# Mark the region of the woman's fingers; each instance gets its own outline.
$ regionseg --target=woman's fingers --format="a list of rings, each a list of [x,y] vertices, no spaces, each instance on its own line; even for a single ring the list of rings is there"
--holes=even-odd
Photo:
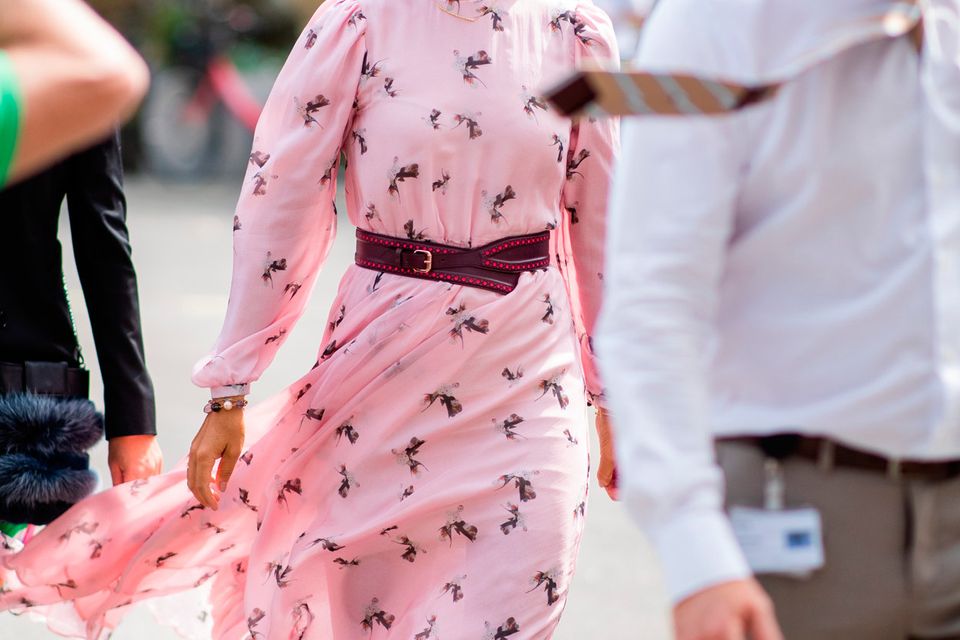
[[[233,472],[239,459],[241,451],[241,446],[232,442],[227,445],[218,468],[217,479],[217,486],[220,493],[225,492]]]
[[[197,469],[195,481],[197,484],[195,494],[200,502],[212,510],[216,510],[220,501],[213,493],[211,488],[213,467],[216,460],[219,456],[207,447],[201,446],[198,452],[197,459]]]
[[[194,489],[195,484],[193,479],[196,465],[195,455],[196,443],[196,437],[194,441],[191,445],[188,456],[187,469],[186,477],[188,489],[196,496]]]
[[[203,425],[192,443],[188,463],[187,479],[190,490],[201,504],[213,510],[217,509],[220,499],[220,495],[225,489],[241,455],[244,439],[244,426],[242,411],[227,411],[219,414],[212,413],[208,415]],[[220,463],[217,473],[217,489],[212,489],[213,477],[213,468],[219,458]]]
[[[217,505],[210,488],[213,465],[217,457],[211,450],[209,442],[209,434],[206,421],[192,443],[188,463],[188,471],[187,475],[188,487],[195,497],[202,505],[215,510]]]
[[[191,447],[188,465],[188,486],[199,502],[212,510],[216,510],[219,505],[220,495],[225,489],[241,455],[244,442],[244,425],[242,411],[228,411],[220,414],[209,414]],[[218,459],[220,462],[216,477],[217,488],[213,488],[214,478],[213,470]]]
[[[617,471],[615,467],[614,469],[612,477],[609,483],[603,486],[604,489],[610,498],[615,501],[619,501],[619,489]]]
[[[618,500],[618,479],[613,434],[608,415],[605,410],[599,410],[596,419],[596,425],[600,448],[600,460],[597,471],[598,484],[603,488],[613,500]]]
[[[206,422],[205,421],[192,441],[189,451],[187,469],[187,485],[192,494],[199,499],[195,487],[196,487],[195,476],[197,464],[197,451]]]

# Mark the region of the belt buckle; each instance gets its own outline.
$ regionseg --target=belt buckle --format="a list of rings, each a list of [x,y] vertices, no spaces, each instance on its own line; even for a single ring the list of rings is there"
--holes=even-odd
[[[417,249],[412,253],[417,254],[421,254],[425,256],[425,265],[423,268],[411,267],[412,270],[416,273],[420,273],[424,274],[432,272],[432,261],[433,259],[432,252],[428,250]]]

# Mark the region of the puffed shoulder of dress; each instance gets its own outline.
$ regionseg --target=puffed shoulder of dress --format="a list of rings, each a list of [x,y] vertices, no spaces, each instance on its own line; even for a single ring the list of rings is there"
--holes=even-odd
[[[361,73],[361,61],[365,52],[366,17],[358,0],[337,0],[323,3],[297,39],[266,103],[256,133],[245,183],[262,178],[261,189],[243,188],[234,217],[235,244],[233,282],[224,325],[212,351],[194,366],[192,380],[196,385],[210,389],[213,397],[244,395],[272,361],[276,351],[303,310],[306,294],[285,300],[271,287],[256,287],[258,278],[249,275],[261,265],[252,263],[259,238],[290,236],[312,209],[317,219],[333,217],[333,198],[321,203],[314,190],[291,188],[321,152],[336,156],[353,109],[346,108],[353,102]],[[325,109],[324,132],[308,149],[303,138],[304,122],[290,122],[297,113],[289,106],[299,101],[321,100],[335,102]],[[265,180],[274,179],[285,162],[288,187],[270,189]],[[302,279],[315,277],[322,261],[318,258]]]

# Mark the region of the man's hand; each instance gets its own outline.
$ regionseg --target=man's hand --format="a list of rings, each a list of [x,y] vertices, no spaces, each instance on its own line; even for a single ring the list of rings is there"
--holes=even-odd
[[[772,602],[759,584],[752,579],[723,583],[700,591],[680,602],[674,609],[674,621],[677,640],[784,640],[776,620]]]
[[[108,463],[114,486],[135,480],[149,478],[162,472],[163,459],[161,450],[155,436],[149,435],[132,435],[112,438],[108,443]]]
[[[618,478],[613,436],[609,416],[605,409],[598,409],[596,416],[596,426],[600,450],[600,460],[597,472],[597,477],[599,485],[606,490],[611,499],[618,500]]]
[[[199,502],[212,510],[217,510],[221,494],[226,491],[228,483],[242,452],[245,438],[245,423],[242,409],[227,410],[208,414],[192,443],[189,455],[187,477],[188,487]],[[218,458],[220,462],[215,480],[213,475],[213,468]],[[216,492],[211,489],[211,484],[215,481],[217,486]]]

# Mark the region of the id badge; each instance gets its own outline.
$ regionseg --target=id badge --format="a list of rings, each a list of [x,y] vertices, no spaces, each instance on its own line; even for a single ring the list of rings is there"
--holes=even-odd
[[[796,577],[806,577],[824,565],[821,516],[814,507],[773,510],[734,506],[730,508],[730,518],[735,535],[753,572],[757,574],[778,574]]]

